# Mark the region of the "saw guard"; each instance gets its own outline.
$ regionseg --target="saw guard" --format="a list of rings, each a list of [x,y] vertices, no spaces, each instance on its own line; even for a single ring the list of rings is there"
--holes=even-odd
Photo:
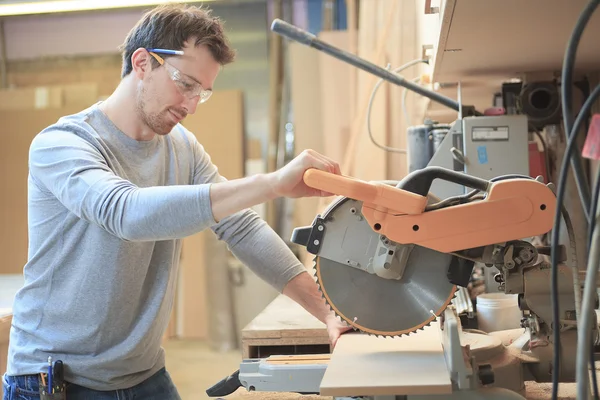
[[[425,212],[427,197],[402,189],[379,183],[372,183],[310,168],[304,175],[304,181],[310,187],[363,202],[362,213],[374,230],[401,244],[415,244],[442,252],[451,252],[545,234],[552,229],[556,202],[555,195],[547,185],[531,179],[510,179],[489,183],[486,197],[482,200]]]

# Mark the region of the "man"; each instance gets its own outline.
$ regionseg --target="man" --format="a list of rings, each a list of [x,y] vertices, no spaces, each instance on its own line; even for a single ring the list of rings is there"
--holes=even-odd
[[[226,41],[220,21],[202,8],[168,5],[149,11],[135,26],[124,41],[122,81],[110,98],[76,114],[64,117],[37,135],[31,144],[29,159],[29,257],[24,269],[25,285],[15,298],[7,373],[4,377],[4,399],[40,399],[39,391],[49,386],[48,361],[62,361],[67,399],[179,399],[179,395],[164,367],[164,355],[160,345],[172,307],[182,238],[210,227],[220,239],[226,241],[233,254],[281,292],[292,298],[327,325],[332,345],[347,328],[327,308],[311,277],[273,230],[248,208],[278,197],[327,196],[306,186],[301,178],[309,167],[340,174],[338,164],[310,149],[276,172],[228,181],[221,177],[200,143],[179,123],[189,114],[194,113],[198,104],[208,100],[221,66],[233,61],[234,53]],[[55,393],[61,390],[59,371],[54,372]]]

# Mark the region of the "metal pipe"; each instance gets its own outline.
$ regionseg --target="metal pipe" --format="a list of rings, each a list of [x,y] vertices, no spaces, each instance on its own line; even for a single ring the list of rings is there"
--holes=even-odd
[[[458,102],[453,99],[427,89],[404,78],[353,54],[331,45],[319,39],[311,33],[303,30],[280,19],[274,19],[271,28],[272,31],[300,43],[316,49],[381,78],[387,81],[408,89],[454,110],[457,111],[461,108]]]

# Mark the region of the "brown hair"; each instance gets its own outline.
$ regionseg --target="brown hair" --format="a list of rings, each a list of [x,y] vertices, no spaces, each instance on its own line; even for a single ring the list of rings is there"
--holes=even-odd
[[[180,50],[184,47],[184,43],[191,38],[195,38],[195,46],[205,45],[219,64],[225,65],[234,61],[235,57],[235,50],[231,48],[229,43],[224,33],[223,22],[217,17],[212,17],[211,10],[200,7],[176,4],[165,4],[157,7],[145,13],[128,34],[124,43],[120,46],[123,56],[122,78],[126,76],[132,71],[132,54],[139,48],[158,48],[174,50]]]

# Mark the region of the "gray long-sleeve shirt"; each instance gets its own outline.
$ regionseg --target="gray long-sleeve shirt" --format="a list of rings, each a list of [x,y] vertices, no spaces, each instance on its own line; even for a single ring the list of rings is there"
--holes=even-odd
[[[25,287],[16,294],[10,339],[8,371],[9,375],[32,374],[45,371],[49,355],[64,362],[66,380],[97,390],[112,390],[136,385],[164,366],[164,355],[160,342],[173,305],[182,238],[208,228],[227,243],[232,253],[262,278],[281,291],[287,282],[305,269],[277,234],[251,210],[245,210],[216,223],[212,213],[209,194],[210,184],[224,179],[194,135],[178,124],[170,134],[147,141],[136,141],[125,135],[99,110],[97,104],[79,113],[62,118],[36,136],[30,146],[28,193],[29,255],[24,269]]]

